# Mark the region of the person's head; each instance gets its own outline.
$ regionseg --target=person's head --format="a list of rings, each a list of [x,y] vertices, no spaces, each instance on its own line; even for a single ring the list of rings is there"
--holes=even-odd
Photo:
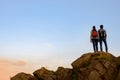
[[[100,25],[100,29],[103,29],[103,25]]]
[[[97,27],[93,26],[93,30],[96,30],[96,28]]]

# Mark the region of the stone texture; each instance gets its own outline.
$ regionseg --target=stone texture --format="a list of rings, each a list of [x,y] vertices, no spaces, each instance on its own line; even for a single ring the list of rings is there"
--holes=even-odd
[[[30,74],[28,74],[21,72],[23,73],[19,73],[10,79],[11,80],[38,80]]]
[[[81,76],[85,76],[84,79],[85,80],[115,80],[117,76],[118,72],[118,70],[117,72],[118,67],[116,63],[116,57],[115,57],[112,55],[108,53],[100,52],[96,53],[88,53],[83,55],[75,61],[72,63],[73,69],[76,69],[77,70],[77,74],[79,74],[78,76],[78,80],[83,80],[83,77]]]
[[[72,69],[64,68],[63,67],[59,67],[56,72],[57,76],[57,80],[72,80]]]
[[[11,78],[11,80],[120,80],[120,57],[116,57],[109,53],[102,52],[99,52],[95,53],[88,53],[84,54],[80,57],[77,59],[71,64],[73,68],[69,69],[69,68],[58,67],[57,71],[47,70],[47,69],[43,67],[40,69],[39,69],[34,72],[33,73],[34,76],[33,76],[29,74],[24,73],[20,73]]]
[[[42,67],[41,69],[37,70],[34,72],[33,73],[35,77],[39,80],[56,80],[56,77],[55,72],[45,69],[47,68]]]
[[[88,76],[88,80],[103,80],[100,78],[100,74],[95,70],[96,71],[91,71],[89,75]]]

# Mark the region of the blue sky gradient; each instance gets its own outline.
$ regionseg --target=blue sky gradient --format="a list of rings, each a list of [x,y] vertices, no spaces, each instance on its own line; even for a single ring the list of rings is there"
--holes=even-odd
[[[59,66],[70,67],[71,62],[78,58],[79,57],[83,54],[89,52],[93,52],[92,44],[90,42],[90,32],[92,28],[93,24],[94,25],[99,29],[100,24],[103,24],[108,34],[107,43],[108,41],[109,52],[116,56],[119,56],[120,48],[119,42],[120,40],[119,31],[120,33],[120,1],[118,0],[64,0],[12,0],[0,0],[0,58],[3,59],[15,59],[24,60],[31,64],[31,66],[31,70],[34,70],[37,67],[46,66],[50,68],[51,69],[53,69]],[[36,66],[32,66],[33,65],[37,65]]]

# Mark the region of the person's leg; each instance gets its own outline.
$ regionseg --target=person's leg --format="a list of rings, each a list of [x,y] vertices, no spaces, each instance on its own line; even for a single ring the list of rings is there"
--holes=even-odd
[[[99,40],[95,39],[95,52],[98,52],[98,41]]]
[[[102,44],[102,39],[99,40],[100,46],[100,51],[103,51]]]
[[[95,51],[95,41],[96,40],[92,39],[93,47],[94,53]]]
[[[98,53],[98,39],[96,39],[96,50]]]
[[[108,49],[106,39],[103,40],[105,47],[107,53],[108,51]]]

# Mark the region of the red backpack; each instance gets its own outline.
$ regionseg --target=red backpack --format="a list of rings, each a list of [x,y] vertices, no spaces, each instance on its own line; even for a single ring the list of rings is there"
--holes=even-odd
[[[92,37],[97,37],[98,36],[98,32],[95,30],[93,30],[92,33]]]

